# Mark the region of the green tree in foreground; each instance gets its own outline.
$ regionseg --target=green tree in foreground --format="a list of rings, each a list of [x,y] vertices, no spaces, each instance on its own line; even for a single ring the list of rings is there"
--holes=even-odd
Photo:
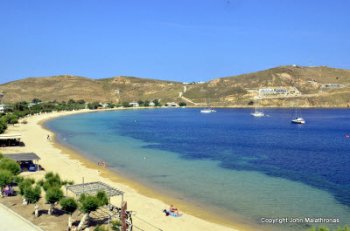
[[[104,191],[100,191],[96,194],[96,198],[98,199],[99,206],[101,206],[108,205],[109,201],[107,195]]]
[[[14,176],[13,175],[9,170],[1,169],[0,170],[0,196],[3,197],[2,192],[5,186],[9,185],[12,181]]]
[[[80,209],[84,214],[78,226],[78,230],[82,230],[82,228],[85,222],[89,220],[89,215],[92,211],[96,211],[100,206],[103,203],[95,196],[94,196],[82,194],[80,198],[79,199],[80,205]]]
[[[13,175],[17,175],[19,174],[21,170],[19,165],[16,161],[6,158],[1,158],[0,161],[0,169],[6,170],[10,171]]]
[[[54,209],[56,208],[53,206],[63,198],[63,194],[62,190],[58,187],[50,187],[52,188],[48,188],[48,189],[45,196],[46,202],[50,204],[50,206],[48,210],[48,215],[52,215]]]
[[[62,198],[60,201],[61,208],[67,213],[69,214],[68,223],[68,229],[71,230],[72,226],[72,215],[76,210],[78,206],[78,205],[75,199],[70,197],[65,197],[67,198]]]
[[[31,204],[35,204],[35,209],[34,213],[37,218],[38,216],[38,207],[37,202],[39,201],[41,193],[41,187],[39,185],[33,186],[32,185],[24,188],[24,197],[27,202],[27,203]]]

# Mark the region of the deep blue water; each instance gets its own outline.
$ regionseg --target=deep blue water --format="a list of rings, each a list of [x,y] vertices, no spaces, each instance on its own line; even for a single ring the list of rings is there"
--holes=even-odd
[[[220,167],[239,170],[254,170],[273,176],[281,177],[297,181],[329,191],[342,203],[350,206],[350,139],[346,138],[346,134],[350,134],[350,110],[333,109],[333,110],[310,109],[301,111],[307,123],[303,125],[290,124],[292,112],[288,110],[267,110],[270,117],[262,118],[254,118],[249,115],[250,110],[236,109],[219,109],[217,113],[206,115],[199,114],[197,109],[180,110],[144,111],[134,111],[132,116],[128,115],[113,127],[121,134],[155,144],[147,145],[148,148],[162,149],[178,153],[184,158],[193,159],[208,159],[220,161]]]
[[[48,122],[47,126],[58,134],[59,141],[71,146],[97,160],[101,159],[106,160],[113,169],[130,174],[137,179],[156,186],[165,187],[172,191],[181,193],[181,197],[189,197],[251,218],[256,224],[261,216],[331,216],[341,218],[341,224],[350,223],[350,138],[346,138],[350,131],[350,110],[342,109],[307,109],[300,111],[306,121],[305,125],[290,124],[293,112],[289,109],[266,109],[265,114],[269,117],[259,118],[251,117],[249,109],[218,109],[217,113],[201,114],[198,109],[156,109],[152,110],[132,110],[81,114],[59,118]],[[304,230],[304,226],[287,228],[283,226],[284,230]],[[280,226],[275,230],[283,230]],[[209,188],[210,184],[216,184]],[[258,175],[252,173],[263,173]]]

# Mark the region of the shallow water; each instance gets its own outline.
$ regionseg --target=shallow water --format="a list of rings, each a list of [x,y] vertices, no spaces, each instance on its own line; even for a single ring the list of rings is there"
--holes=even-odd
[[[350,111],[342,109],[324,110],[309,109],[301,111],[307,123],[303,125],[294,125],[290,123],[292,111],[287,109],[274,109],[264,110],[270,117],[256,118],[249,115],[250,109],[218,109],[216,114],[200,114],[198,109],[157,109],[155,110],[136,110],[105,112],[82,114],[59,118],[48,122],[47,126],[58,134],[59,141],[76,149],[96,161],[105,160],[111,168],[159,191],[196,204],[216,212],[221,211],[227,218],[241,216],[251,223],[260,224],[262,217],[282,218],[287,217],[301,218],[308,217],[337,218],[341,221],[334,226],[350,222],[350,139],[346,138],[346,134],[350,134]],[[312,223],[288,223],[276,225],[259,224],[262,229],[291,230],[303,230]]]

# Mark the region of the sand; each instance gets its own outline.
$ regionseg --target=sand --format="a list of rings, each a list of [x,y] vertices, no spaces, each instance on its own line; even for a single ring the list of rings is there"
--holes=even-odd
[[[81,111],[65,112],[55,112],[37,115],[26,118],[27,124],[19,124],[14,126],[10,126],[5,133],[18,133],[22,134],[22,140],[26,145],[23,147],[11,147],[1,148],[1,153],[33,152],[37,154],[41,159],[39,163],[44,167],[46,171],[51,171],[59,173],[63,179],[72,180],[76,183],[81,183],[83,178],[85,182],[101,181],[121,190],[125,192],[124,197],[128,204],[128,210],[136,211],[133,220],[135,227],[144,230],[249,230],[242,225],[228,222],[203,211],[201,211],[186,204],[181,204],[181,201],[158,194],[150,189],[124,178],[84,158],[77,153],[55,142],[54,134],[42,126],[43,122],[49,119],[76,113],[90,112],[87,110]],[[184,215],[180,217],[167,217],[161,210],[169,208],[169,204],[175,204]],[[112,201],[113,204],[120,205],[121,197],[115,197]],[[42,172],[36,174],[36,178],[45,174]],[[47,140],[47,134],[50,134],[52,140]]]

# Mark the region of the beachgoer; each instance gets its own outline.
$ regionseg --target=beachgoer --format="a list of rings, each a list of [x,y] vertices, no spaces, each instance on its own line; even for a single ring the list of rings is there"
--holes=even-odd
[[[165,209],[163,211],[167,217],[168,216],[170,215],[170,212]]]
[[[50,135],[48,133],[47,138],[47,140],[50,140]]]
[[[171,204],[169,210],[169,211],[173,212],[179,210]]]

